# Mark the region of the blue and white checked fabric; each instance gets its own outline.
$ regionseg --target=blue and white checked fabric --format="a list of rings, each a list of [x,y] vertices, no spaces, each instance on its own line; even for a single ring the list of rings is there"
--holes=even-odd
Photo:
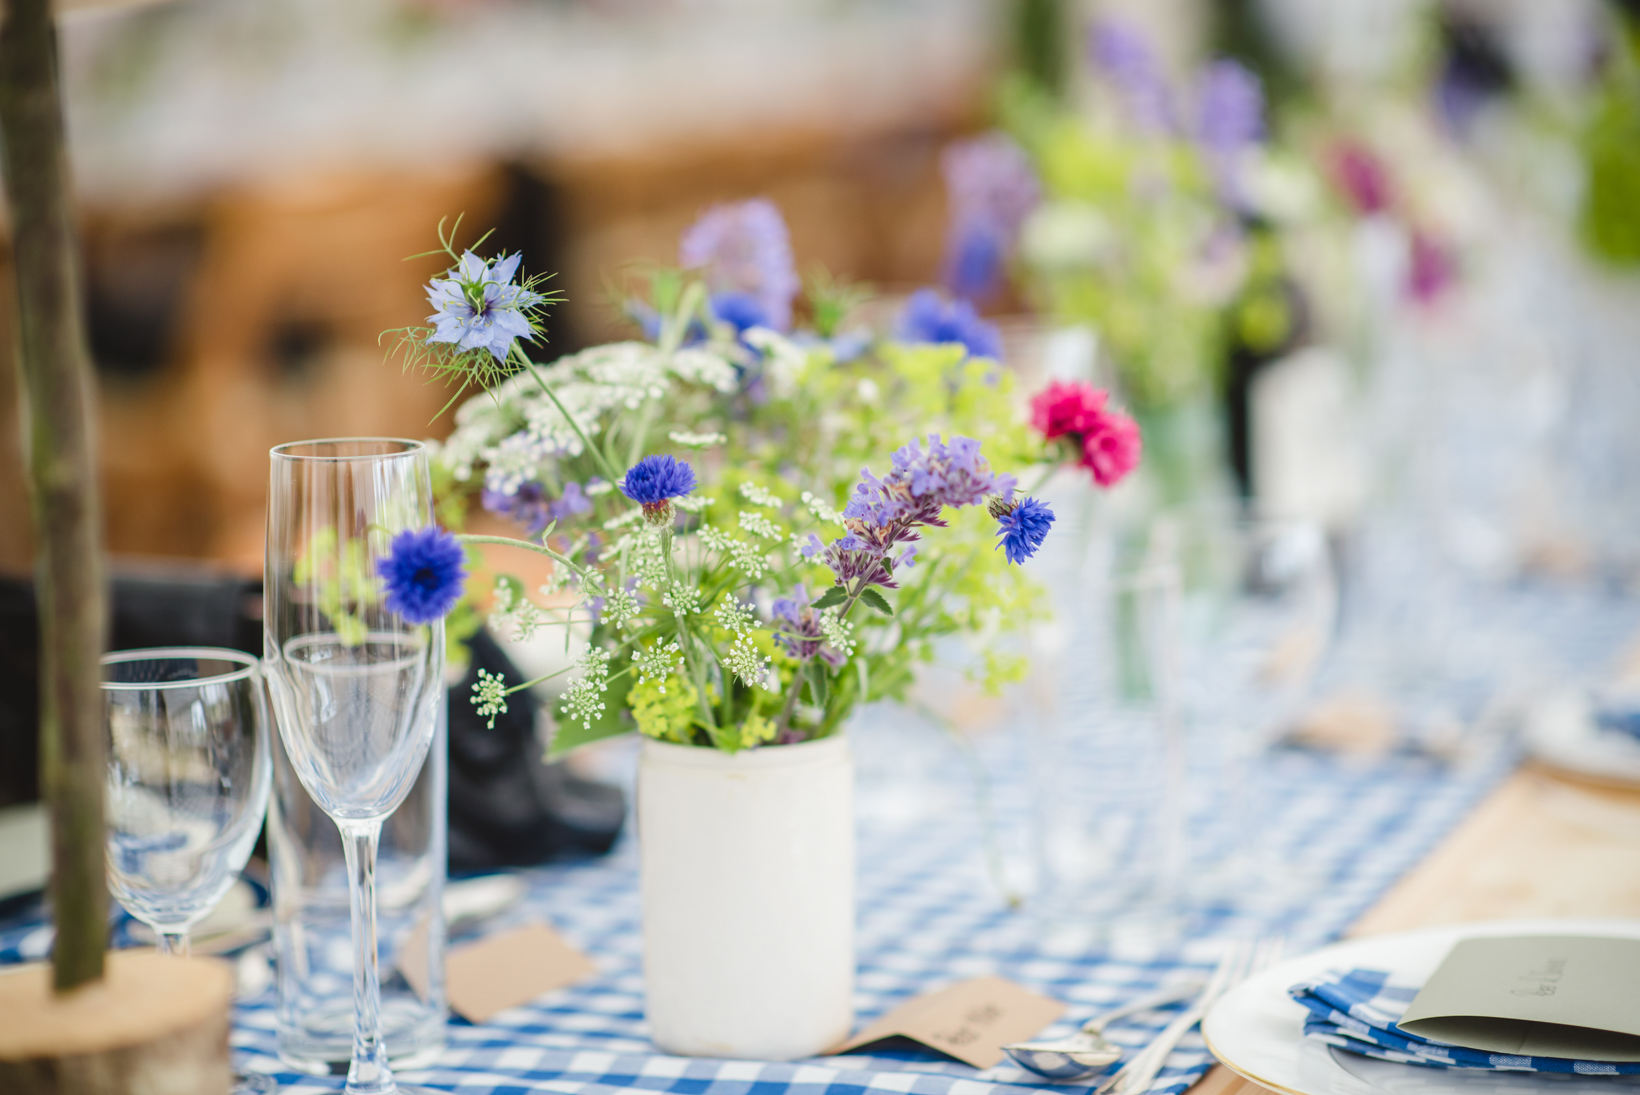
[[[1432,1067],[1487,1071],[1546,1072],[1598,1075],[1640,1074],[1640,1062],[1613,1063],[1491,1053],[1433,1041],[1400,1029],[1398,1021],[1417,994],[1419,988],[1389,984],[1387,972],[1358,969],[1346,971],[1330,971],[1318,979],[1291,986],[1290,995],[1310,1012],[1304,1027],[1305,1035],[1346,1051],[1388,1061]]]
[[[1507,749],[1451,765],[1422,755],[1394,754],[1370,763],[1293,751],[1277,751],[1262,789],[1270,807],[1261,827],[1269,858],[1299,866],[1277,885],[1267,880],[1256,908],[1199,902],[1177,942],[1146,945],[1069,944],[1002,898],[987,869],[985,848],[1007,841],[1030,811],[1032,792],[1020,733],[989,733],[980,745],[996,826],[988,834],[968,792],[972,774],[964,757],[932,728],[895,716],[855,727],[857,755],[892,758],[896,779],[876,781],[862,768],[859,835],[857,1016],[861,1025],[915,995],[973,975],[998,974],[1069,1004],[1068,1016],[1042,1036],[1067,1035],[1080,1021],[1190,972],[1209,973],[1229,936],[1281,930],[1297,950],[1335,938],[1444,836],[1514,765]],[[554,865],[520,872],[530,885],[526,900],[487,930],[544,918],[596,961],[596,974],[476,1025],[451,1021],[447,1046],[428,1069],[403,1074],[411,1082],[472,1095],[600,1095],[621,1090],[691,1095],[996,1095],[1049,1090],[1087,1095],[1092,1085],[1049,1085],[1009,1064],[981,1071],[913,1045],[878,1046],[842,1056],[781,1063],[676,1058],[657,1053],[645,1035],[635,848],[628,841],[605,860]],[[239,1002],[232,1039],[239,1068],[276,1074],[286,1095],[333,1093],[342,1080],[298,1075],[277,1060],[273,992],[266,990]],[[1634,606],[1620,606],[1591,624],[1588,613],[1570,612],[1568,629],[1551,628],[1547,613],[1533,617],[1544,629],[1569,633],[1588,650],[1576,660],[1589,666],[1613,653],[1635,626]],[[1171,1057],[1149,1095],[1180,1095],[1213,1063],[1198,1034],[1191,1034]],[[37,922],[0,926],[0,962],[43,957],[48,937]],[[1128,1047],[1142,1046],[1168,1022],[1165,1011],[1115,1025],[1106,1036]],[[1203,863],[1214,857],[1228,827],[1209,813],[1191,818],[1192,840]]]

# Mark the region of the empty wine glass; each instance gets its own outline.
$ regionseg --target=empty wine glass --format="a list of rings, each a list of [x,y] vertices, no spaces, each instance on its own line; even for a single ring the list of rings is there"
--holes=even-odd
[[[111,653],[102,659],[108,754],[106,805],[107,871],[111,894],[131,915],[154,930],[161,954],[188,955],[190,929],[216,907],[246,863],[262,825],[269,791],[271,767],[265,702],[257,658],[237,651],[206,648],[162,648]],[[271,1091],[275,1085],[268,1076],[239,1076],[236,1089],[242,1095]]]
[[[397,1090],[383,1043],[376,935],[375,867],[380,828],[413,786],[434,735],[443,689],[444,630],[442,620],[413,625],[388,607],[377,568],[395,534],[434,525],[429,467],[424,446],[413,441],[362,438],[298,442],[273,448],[265,562],[264,660],[282,744],[303,787],[341,830],[349,878],[354,959],[355,1037],[346,1088],[347,1095],[386,1095]]]

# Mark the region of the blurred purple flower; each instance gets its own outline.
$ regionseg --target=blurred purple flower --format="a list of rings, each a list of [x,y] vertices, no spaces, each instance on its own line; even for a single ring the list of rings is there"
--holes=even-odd
[[[590,512],[593,508],[593,503],[584,493],[578,483],[571,481],[566,483],[559,499],[549,504],[548,513],[553,520],[562,520]]]
[[[680,240],[680,265],[687,269],[701,269],[715,300],[725,294],[743,294],[756,302],[767,326],[786,332],[791,326],[791,304],[800,287],[793,259],[786,225],[774,203],[762,198],[711,206]]]
[[[536,481],[529,481],[520,485],[514,493],[508,494],[485,487],[481,495],[481,507],[494,515],[510,519],[523,527],[530,537],[540,533],[553,518],[542,484]]]
[[[1387,169],[1381,160],[1367,147],[1352,141],[1346,141],[1334,146],[1329,157],[1333,176],[1337,184],[1356,211],[1364,216],[1385,212],[1393,202],[1392,188]]]
[[[969,356],[999,359],[1001,352],[1001,336],[997,328],[979,318],[972,304],[965,300],[944,302],[934,290],[925,288],[914,293],[909,299],[898,320],[895,335],[903,341],[929,343],[960,343],[967,349]]]
[[[1095,23],[1089,35],[1089,55],[1093,63],[1113,84],[1123,100],[1123,105],[1132,124],[1145,133],[1163,133],[1176,128],[1172,96],[1160,66],[1145,37],[1136,27],[1116,19],[1102,18]]]
[[[1406,293],[1419,304],[1430,305],[1437,301],[1457,279],[1457,267],[1450,250],[1438,239],[1421,229],[1415,229],[1412,234],[1406,284]]]
[[[710,308],[715,318],[732,326],[738,336],[753,327],[770,327],[769,316],[760,300],[750,293],[734,291],[715,294],[710,301]]]
[[[1014,250],[1024,221],[1041,200],[1041,186],[1026,152],[1006,134],[994,132],[949,145],[941,157],[950,208],[950,221],[942,280],[956,295],[974,301],[984,301],[1001,288],[1004,265]]]
[[[1195,137],[1214,173],[1222,200],[1237,208],[1245,204],[1239,176],[1244,151],[1264,137],[1264,97],[1258,77],[1233,60],[1219,60],[1208,66],[1201,76],[1198,91]]]
[[[800,660],[808,660],[817,656],[834,668],[841,666],[846,659],[842,653],[824,642],[819,612],[812,607],[806,588],[798,583],[790,597],[775,598],[770,610],[775,622],[775,641],[788,653]]]

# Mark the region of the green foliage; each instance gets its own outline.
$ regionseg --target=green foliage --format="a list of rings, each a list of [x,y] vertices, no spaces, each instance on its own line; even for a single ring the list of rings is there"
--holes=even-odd
[[[1199,151],[1188,141],[1130,134],[1046,107],[1041,101],[1015,95],[1007,115],[1010,127],[1035,158],[1047,198],[1025,231],[1022,246],[1032,292],[1046,309],[1066,321],[1092,323],[1111,351],[1131,401],[1141,409],[1174,406],[1213,390],[1223,364],[1226,312],[1240,285],[1233,262],[1214,258],[1215,238],[1229,224]]]
[[[1624,23],[1600,89],[1597,105],[1583,140],[1587,177],[1580,227],[1585,241],[1594,254],[1616,265],[1640,264],[1640,26]]]

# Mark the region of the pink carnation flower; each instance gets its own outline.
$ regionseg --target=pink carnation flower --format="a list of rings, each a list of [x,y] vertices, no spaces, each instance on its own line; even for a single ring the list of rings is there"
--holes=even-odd
[[[1142,439],[1137,423],[1126,414],[1110,411],[1101,414],[1095,427],[1083,433],[1081,465],[1089,469],[1098,485],[1107,488],[1114,486],[1138,465],[1142,450]]]
[[[1034,427],[1043,433],[1047,441],[1070,435],[1085,435],[1095,429],[1104,411],[1107,394],[1087,383],[1070,383],[1055,381],[1031,399],[1031,420]]]

